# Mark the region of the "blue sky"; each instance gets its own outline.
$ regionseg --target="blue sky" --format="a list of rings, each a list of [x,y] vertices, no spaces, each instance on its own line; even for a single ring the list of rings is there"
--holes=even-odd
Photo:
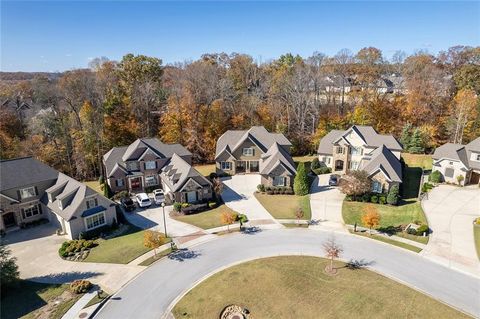
[[[315,50],[331,55],[343,48],[348,48],[355,52],[366,46],[378,46],[388,58],[398,49],[411,53],[420,48],[435,53],[457,44],[480,46],[480,2],[433,2],[396,2],[390,1],[356,2],[252,2],[134,2],[120,1],[82,2],[62,1],[47,2],[1,1],[1,47],[0,70],[5,71],[60,71],[87,66],[90,58],[102,56],[117,60],[127,53],[151,55],[161,58],[166,63],[196,59],[203,53],[220,52],[237,52],[251,54],[256,60],[267,61],[287,52],[309,57]]]

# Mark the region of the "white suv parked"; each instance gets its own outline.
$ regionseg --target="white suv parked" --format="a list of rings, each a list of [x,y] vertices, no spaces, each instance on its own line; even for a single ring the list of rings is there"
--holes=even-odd
[[[164,193],[162,189],[157,189],[153,191],[155,204],[160,205],[165,201],[165,198]]]
[[[147,207],[151,206],[152,202],[151,200],[146,193],[140,193],[135,196],[137,202],[139,206],[139,207],[144,208],[142,207]]]

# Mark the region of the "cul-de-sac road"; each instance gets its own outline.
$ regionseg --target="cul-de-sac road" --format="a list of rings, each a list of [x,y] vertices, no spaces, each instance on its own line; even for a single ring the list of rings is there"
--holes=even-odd
[[[344,233],[333,233],[329,231],[298,229],[273,229],[250,234],[238,233],[234,235],[223,236],[217,239],[197,245],[175,256],[161,260],[147,269],[120,290],[104,306],[94,318],[161,318],[169,313],[174,303],[185,293],[197,283],[213,273],[237,263],[257,258],[281,255],[295,255],[300,254],[316,256],[323,256],[322,242],[334,234],[337,241],[344,249],[342,260],[362,260],[369,264],[368,268],[405,284],[475,317],[480,318],[480,278],[460,272],[431,261],[418,254],[372,240]]]

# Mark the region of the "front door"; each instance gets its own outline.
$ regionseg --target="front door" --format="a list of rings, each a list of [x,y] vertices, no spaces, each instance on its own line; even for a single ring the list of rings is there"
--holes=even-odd
[[[3,214],[3,221],[6,228],[9,227],[15,226],[16,225],[15,220],[14,214],[13,212],[10,212]]]
[[[249,164],[249,172],[254,173],[260,172],[259,171],[259,162],[257,161],[250,161]]]
[[[131,187],[132,190],[136,189],[140,189],[141,187],[141,177],[136,177],[138,178],[134,178],[130,179]]]
[[[187,192],[187,202],[189,203],[196,202],[197,200],[197,192],[195,191],[190,191],[192,192]]]
[[[246,170],[246,161],[236,161],[236,173],[244,173]]]

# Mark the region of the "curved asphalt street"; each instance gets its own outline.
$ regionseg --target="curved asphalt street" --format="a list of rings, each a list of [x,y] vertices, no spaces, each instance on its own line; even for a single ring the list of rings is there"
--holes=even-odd
[[[94,318],[160,318],[169,313],[173,302],[206,276],[233,264],[252,259],[269,256],[302,254],[306,255],[323,256],[322,242],[331,236],[333,232],[303,229],[279,229],[262,231],[254,234],[237,234],[225,236],[193,247],[174,258],[165,258],[151,266],[134,279],[111,298]],[[369,263],[369,268],[379,273],[402,282],[475,317],[480,318],[480,279],[445,267],[406,250],[372,240],[344,233],[333,233],[337,241],[344,249],[342,260],[362,260]]]

